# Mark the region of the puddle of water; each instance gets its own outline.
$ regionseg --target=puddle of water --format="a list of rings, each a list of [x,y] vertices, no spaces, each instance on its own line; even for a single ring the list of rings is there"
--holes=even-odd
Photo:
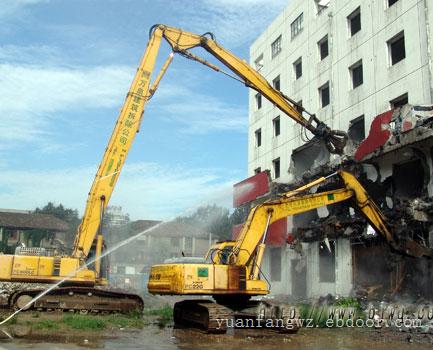
[[[181,350],[185,349],[216,350],[237,350],[241,349],[256,350],[269,350],[274,349],[291,350],[295,349],[306,350],[324,349],[349,350],[359,350],[369,348],[381,350],[401,350],[410,348],[423,349],[431,349],[432,345],[427,342],[422,344],[417,343],[411,344],[405,340],[405,335],[396,336],[392,334],[381,333],[373,330],[343,329],[303,329],[296,335],[286,335],[270,332],[259,333],[251,330],[237,330],[231,334],[223,335],[209,335],[190,330],[152,327],[146,327],[141,330],[132,330],[118,331],[114,334],[110,334],[111,339],[94,338],[85,343],[83,338],[70,339],[61,341],[57,339],[47,343],[46,339],[41,342],[29,339],[15,339],[11,341],[0,343],[0,350],[7,349],[34,349],[38,350],[57,349],[73,350],[78,349],[112,349],[133,350],[140,349]],[[72,341],[66,344],[65,341]]]

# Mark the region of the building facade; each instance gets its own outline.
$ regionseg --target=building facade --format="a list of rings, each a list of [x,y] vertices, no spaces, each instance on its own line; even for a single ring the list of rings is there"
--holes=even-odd
[[[353,143],[358,143],[365,138],[376,116],[391,109],[408,103],[421,105],[433,103],[433,45],[433,2],[426,0],[291,0],[287,7],[250,47],[250,64],[262,73],[274,87],[280,90],[334,129],[347,131]],[[248,172],[249,176],[269,169],[272,181],[286,183],[299,179],[323,158],[329,160],[331,156],[307,141],[313,137],[259,94],[251,90],[249,98],[249,141]],[[270,276],[273,294],[288,294],[301,297],[314,297],[327,294],[348,295],[353,287],[353,255],[350,241],[346,238],[338,238],[330,243],[319,242],[303,243],[303,255],[286,246],[269,248],[264,260],[264,271]],[[304,215],[299,221],[307,222],[318,216],[327,216],[325,208],[312,216]],[[287,232],[291,232],[294,225],[293,218],[288,218]]]

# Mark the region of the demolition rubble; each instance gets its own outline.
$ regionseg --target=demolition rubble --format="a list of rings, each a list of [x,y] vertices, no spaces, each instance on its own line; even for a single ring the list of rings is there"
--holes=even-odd
[[[372,122],[369,134],[365,140],[358,144],[359,132],[356,128],[349,129],[350,144],[342,158],[331,155],[314,144],[308,144],[293,152],[291,168],[288,170],[293,174],[294,180],[291,186],[295,186],[323,175],[327,175],[341,168],[348,169],[362,182],[369,194],[385,214],[389,226],[400,242],[412,240],[427,248],[433,248],[433,178],[432,154],[433,146],[433,106],[416,106],[406,105],[399,109],[389,111],[379,115]],[[305,216],[301,215],[293,221],[293,233],[298,243],[304,242],[323,241],[329,250],[329,240],[350,239],[352,258],[352,295],[369,299],[379,298],[388,301],[404,298],[411,301],[420,302],[433,299],[432,281],[433,272],[432,263],[426,259],[415,259],[393,254],[383,242],[382,238],[377,236],[365,220],[345,205],[336,205],[316,214]]]

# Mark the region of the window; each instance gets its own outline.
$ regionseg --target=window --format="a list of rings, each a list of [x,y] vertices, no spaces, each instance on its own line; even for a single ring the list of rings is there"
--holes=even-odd
[[[264,60],[263,55],[262,53],[255,61],[255,67],[257,71],[259,71],[263,68],[264,64]]]
[[[301,13],[291,24],[291,39],[293,39],[295,37],[302,31],[303,27],[303,13]]]
[[[319,88],[320,104],[322,108],[330,104],[330,93],[329,82],[328,82]]]
[[[262,138],[260,137],[262,136],[261,129],[259,129],[255,131],[255,137],[256,143],[256,147],[260,147],[261,145]]]
[[[365,139],[365,120],[364,115],[362,115],[350,121],[348,132],[348,135],[351,140],[356,144],[358,144]]]
[[[280,116],[279,116],[273,119],[273,127],[274,135],[275,137],[280,135]]]
[[[261,109],[262,105],[262,95],[259,93],[258,92],[255,96],[256,102],[257,110]]]
[[[329,283],[335,283],[335,241],[329,241],[329,246],[324,242],[319,243],[319,278],[320,282]]]
[[[362,60],[360,60],[349,68],[352,82],[352,88],[354,89],[363,84],[363,69]]]
[[[280,91],[280,75],[278,75],[274,80],[273,78],[272,84],[274,88],[275,89],[279,91]]]
[[[271,45],[271,54],[272,58],[276,57],[281,51],[282,47],[281,46],[282,36],[280,35]]]
[[[407,104],[408,104],[408,93],[406,93],[390,101],[390,105],[391,109],[393,109],[401,107]]]
[[[274,178],[276,179],[280,177],[280,158],[276,158],[278,159],[274,159],[272,163],[273,163],[274,174]]]
[[[355,34],[361,30],[361,14],[360,7],[359,7],[347,17],[348,21],[350,36],[354,36]]]
[[[281,247],[277,247],[275,248],[271,248],[270,251],[270,275],[271,281],[281,281],[281,272],[282,268],[281,253]]]
[[[388,6],[389,7],[390,7],[399,1],[400,0],[387,0]]]
[[[330,1],[332,0],[315,0],[317,8],[318,14],[319,14],[330,5]]]
[[[391,65],[395,65],[397,63],[401,61],[406,58],[405,47],[405,41],[404,32],[401,32],[388,41],[388,46],[390,61]]]
[[[295,107],[298,111],[302,113],[303,111],[303,102],[304,101],[300,100],[296,103]]]
[[[259,168],[254,169],[254,174],[258,174],[261,173],[261,167],[257,167]]]
[[[297,80],[302,77],[302,57],[301,57],[293,63],[294,71],[295,75],[295,79]]]
[[[320,56],[320,60],[322,60],[326,58],[329,54],[328,37],[328,35],[327,35],[321,39],[318,43],[319,52]]]

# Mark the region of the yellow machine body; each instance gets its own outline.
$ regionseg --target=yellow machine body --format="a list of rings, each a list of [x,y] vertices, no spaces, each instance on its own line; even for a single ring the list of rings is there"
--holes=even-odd
[[[78,258],[37,256],[15,255],[0,255],[0,281],[7,281],[47,283],[56,282],[67,277],[69,282],[78,282],[84,285],[106,284],[106,279],[97,279],[95,270],[86,269],[80,269],[80,261]]]
[[[149,292],[153,294],[198,295],[209,295],[216,296],[223,295],[245,296],[263,295],[269,293],[269,287],[263,279],[260,268],[265,248],[266,235],[270,224],[285,217],[309,211],[317,208],[350,200],[351,205],[359,211],[376,231],[384,237],[391,248],[395,251],[416,257],[432,257],[432,250],[425,247],[414,241],[398,242],[387,226],[385,217],[356,178],[350,173],[343,171],[339,171],[327,177],[323,177],[295,190],[284,193],[280,198],[267,201],[251,209],[247,220],[236,241],[223,242],[211,247],[205,259],[208,264],[164,264],[152,266],[148,286]],[[308,194],[303,193],[335,176],[339,176],[342,187],[328,191]]]
[[[148,288],[155,294],[182,295],[224,295],[228,294],[245,295],[265,295],[269,293],[268,287],[265,281],[259,280],[247,280],[248,271],[245,266],[226,265],[216,264],[161,264],[152,267]]]

